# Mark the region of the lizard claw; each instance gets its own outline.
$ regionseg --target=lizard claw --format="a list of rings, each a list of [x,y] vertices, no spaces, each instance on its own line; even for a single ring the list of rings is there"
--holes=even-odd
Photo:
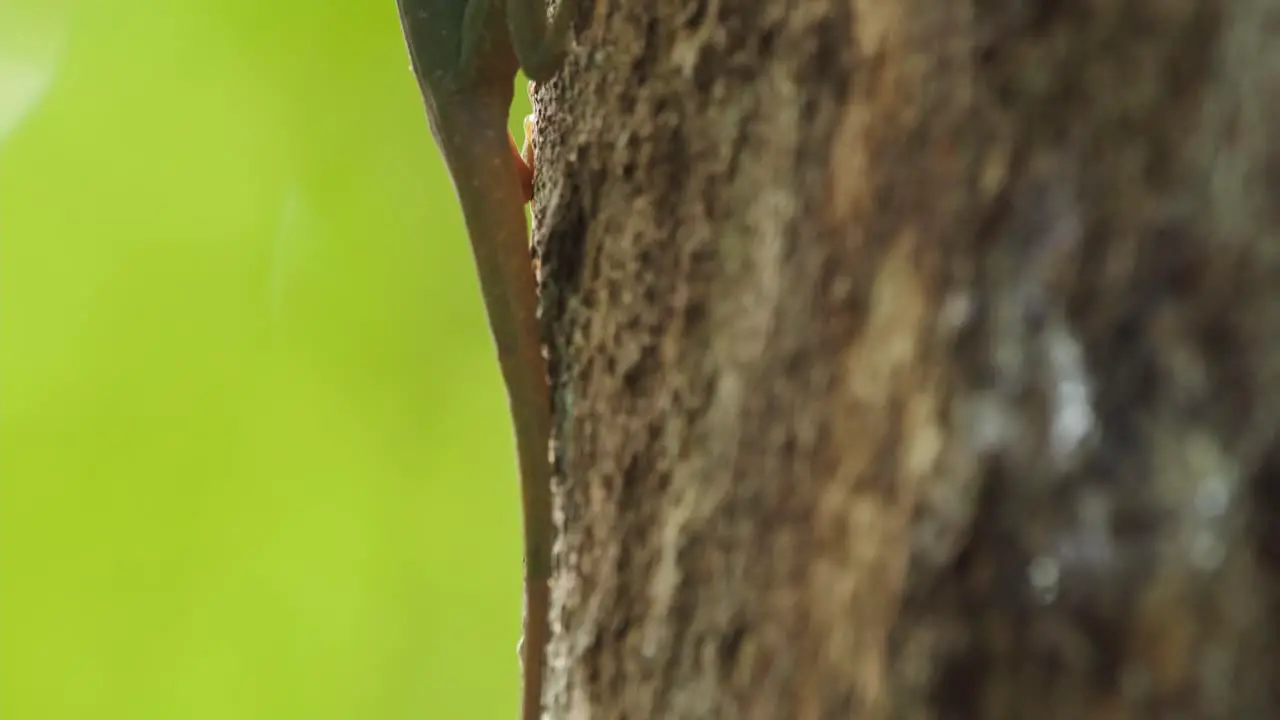
[[[534,115],[530,114],[525,117],[523,121],[524,143],[521,153],[522,158],[529,168],[531,173],[535,163],[533,142],[536,136],[536,125]]]

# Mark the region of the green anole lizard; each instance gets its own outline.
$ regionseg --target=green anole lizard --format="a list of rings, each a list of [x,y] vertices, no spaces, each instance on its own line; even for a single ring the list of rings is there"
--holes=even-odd
[[[525,624],[521,647],[524,680],[522,719],[539,720],[549,627],[548,588],[552,537],[549,446],[551,416],[547,374],[537,315],[537,293],[523,209],[532,194],[532,171],[516,151],[506,126],[518,69],[534,82],[544,82],[554,75],[563,61],[577,0],[562,0],[548,23],[546,0],[397,0],[404,32],[434,138],[443,155],[461,205],[508,396],[516,438],[523,506],[525,555]]]

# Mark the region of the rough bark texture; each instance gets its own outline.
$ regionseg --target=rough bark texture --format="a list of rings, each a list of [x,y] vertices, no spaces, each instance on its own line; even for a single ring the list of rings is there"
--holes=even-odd
[[[538,242],[542,260],[543,308],[557,400],[557,552],[548,704],[551,718],[1280,718],[1280,634],[1276,618],[1280,536],[1280,0],[606,0],[583,2],[576,55],[560,78],[540,90]]]

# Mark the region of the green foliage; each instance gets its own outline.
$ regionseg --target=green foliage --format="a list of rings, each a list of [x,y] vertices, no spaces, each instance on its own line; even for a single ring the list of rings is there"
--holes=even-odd
[[[517,480],[506,406],[455,199],[430,137],[392,2],[226,0],[75,2],[71,0],[0,0],[0,548],[3,552],[0,716],[17,720],[77,718],[498,718],[516,715],[521,572]]]

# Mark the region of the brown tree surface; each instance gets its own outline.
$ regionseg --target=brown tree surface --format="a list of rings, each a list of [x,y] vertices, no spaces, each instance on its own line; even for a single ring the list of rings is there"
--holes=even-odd
[[[540,89],[538,225],[544,322],[556,401],[556,553],[547,707],[551,718],[1051,718],[1280,718],[1280,646],[1275,617],[1280,536],[1280,0],[601,0],[582,3],[575,53],[560,78]]]

